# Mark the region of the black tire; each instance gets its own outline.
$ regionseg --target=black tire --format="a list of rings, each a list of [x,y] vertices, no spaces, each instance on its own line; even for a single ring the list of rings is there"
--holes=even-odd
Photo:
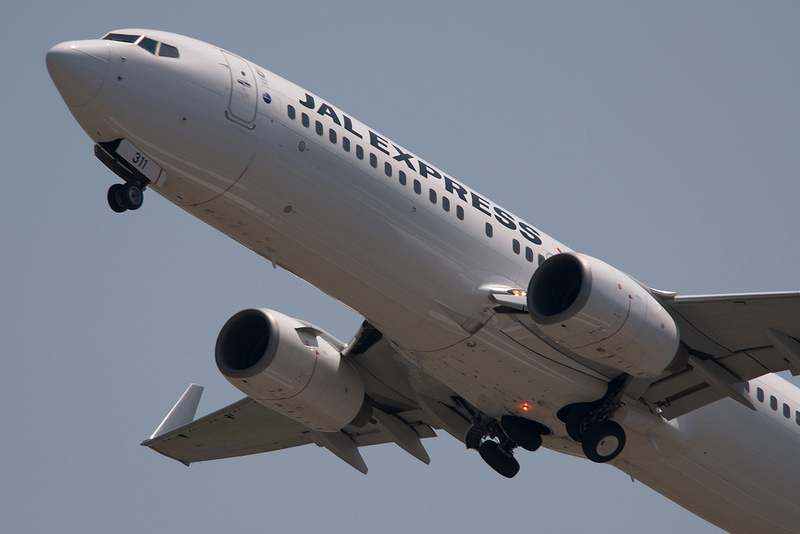
[[[520,471],[520,465],[510,452],[504,451],[496,441],[488,440],[482,443],[479,448],[479,452],[484,461],[498,473],[507,478],[512,478]]]
[[[107,196],[108,203],[110,207],[114,212],[119,213],[125,212],[128,208],[124,205],[122,193],[122,188],[125,187],[121,184],[114,184],[109,188]]]
[[[122,203],[128,210],[136,210],[140,208],[143,202],[143,191],[136,183],[127,183],[122,186],[121,193]]]
[[[568,434],[575,442],[582,443],[585,438],[585,433],[584,424],[589,415],[592,407],[592,403],[579,403],[572,406],[566,416],[565,425]]]
[[[626,435],[624,430],[617,422],[610,420],[605,420],[588,429],[582,443],[583,451],[587,458],[596,463],[604,463],[614,459],[620,454],[624,447],[626,442]]]
[[[507,437],[517,445],[529,451],[534,452],[542,445],[542,435],[546,434],[550,434],[550,429],[544,425],[537,422],[520,417],[507,415],[501,418],[501,426]]]

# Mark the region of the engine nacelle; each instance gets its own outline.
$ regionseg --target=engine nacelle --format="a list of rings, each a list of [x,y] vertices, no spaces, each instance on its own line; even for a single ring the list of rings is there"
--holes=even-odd
[[[604,363],[637,377],[655,377],[667,369],[676,357],[680,339],[678,328],[671,316],[648,290],[626,274],[599,260],[585,255],[570,252],[553,256],[545,261],[534,273],[528,286],[527,301],[530,315],[543,332],[565,348],[584,357]]]
[[[361,375],[343,359],[333,337],[313,326],[274,311],[263,309],[249,309],[237,313],[224,325],[217,339],[215,355],[218,368],[230,383],[256,401],[313,429],[325,432],[335,432],[362,417],[369,406],[365,401],[365,388]]]

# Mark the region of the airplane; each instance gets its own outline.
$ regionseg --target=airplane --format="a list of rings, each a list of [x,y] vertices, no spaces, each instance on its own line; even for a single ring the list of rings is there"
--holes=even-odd
[[[360,447],[391,442],[426,464],[431,460],[421,441],[443,430],[463,443],[503,477],[514,477],[521,468],[515,456],[543,447],[615,467],[711,523],[731,532],[800,532],[800,461],[800,389],[774,373],[800,374],[800,292],[717,295],[685,295],[651,288],[604,262],[571,249],[317,95],[227,50],[182,35],[147,29],[121,29],[97,39],[60,43],[47,52],[46,63],[52,80],[75,119],[93,141],[95,156],[122,181],[108,189],[109,208],[120,213],[141,208],[147,188],[359,313],[365,320],[350,342],[342,342],[315,325],[266,308],[241,310],[221,326],[214,355],[221,374],[247,397],[196,420],[202,387],[193,383],[143,445],[185,464],[248,455],[314,443],[366,474]]]

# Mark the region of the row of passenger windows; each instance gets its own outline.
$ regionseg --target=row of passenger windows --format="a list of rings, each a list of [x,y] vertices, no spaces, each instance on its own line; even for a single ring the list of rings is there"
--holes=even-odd
[[[775,411],[778,411],[779,403],[778,399],[774,395],[770,395],[769,400],[770,408]],[[791,407],[786,403],[782,403],[782,413],[785,418],[790,419],[792,411]],[[765,395],[764,390],[760,387],[756,387],[756,397],[759,402],[765,402]],[[800,411],[795,411],[795,421],[797,425],[800,425]],[[745,387],[746,391],[750,392],[750,387],[748,382],[745,382]]]
[[[440,200],[442,209],[446,212],[451,212],[451,200],[446,196],[442,195],[440,199],[436,189],[428,188],[428,199],[433,204],[437,204]],[[538,261],[539,266],[546,259],[540,254],[536,255],[531,247],[525,246],[525,259],[530,262]],[[341,135],[341,147],[346,152],[350,152],[352,148],[350,137]],[[339,134],[331,127],[328,131],[328,140],[333,144],[339,144]],[[397,178],[400,185],[407,186],[409,181],[405,171],[401,169],[397,173]],[[384,161],[383,166],[384,174],[388,177],[393,177],[394,169],[390,161]],[[314,124],[314,129],[318,136],[325,137],[325,127],[318,119]],[[423,190],[422,183],[416,178],[411,181],[413,191],[420,196]],[[379,165],[378,157],[375,153],[369,152],[368,159],[370,166],[377,169]],[[307,113],[303,112],[300,115],[301,124],[307,128],[311,128],[311,119]],[[362,145],[355,143],[355,156],[360,160],[364,160],[365,152]],[[519,256],[522,252],[521,243],[516,239],[512,239],[512,251]],[[456,204],[455,208],[456,216],[459,220],[464,220],[465,214],[463,206]],[[292,120],[296,120],[297,112],[293,105],[287,105],[287,115]],[[493,238],[493,225],[489,222],[485,223],[485,233],[488,238]]]

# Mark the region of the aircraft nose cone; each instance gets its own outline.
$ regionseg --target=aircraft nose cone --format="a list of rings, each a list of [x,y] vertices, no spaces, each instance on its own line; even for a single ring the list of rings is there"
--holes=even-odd
[[[109,62],[109,48],[106,42],[96,41],[79,41],[62,43],[49,50],[46,56],[46,63],[49,74],[66,104],[71,107],[78,107],[89,103],[99,92],[105,78]]]

